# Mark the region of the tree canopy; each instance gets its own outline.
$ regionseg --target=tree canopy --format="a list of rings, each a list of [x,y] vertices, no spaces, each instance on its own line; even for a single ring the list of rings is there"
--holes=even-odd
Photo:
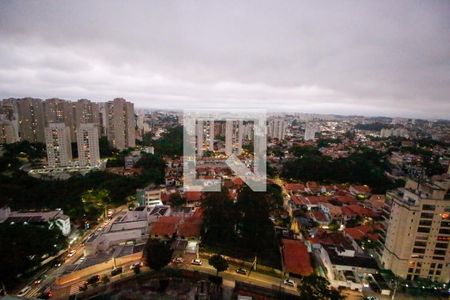
[[[229,266],[227,260],[222,256],[218,254],[215,254],[209,258],[208,263],[215,268],[217,272],[216,275],[220,272],[222,272],[228,269]]]
[[[47,255],[53,255],[62,249],[66,247],[66,239],[62,234],[60,230],[56,227],[49,229],[45,226],[2,223],[0,226],[0,280],[6,284],[14,284],[18,275],[26,272],[40,265],[42,256]]]
[[[147,264],[150,268],[158,271],[165,267],[171,261],[172,255],[172,250],[170,246],[170,241],[164,241],[152,239],[149,239],[145,246],[144,252],[145,260]]]

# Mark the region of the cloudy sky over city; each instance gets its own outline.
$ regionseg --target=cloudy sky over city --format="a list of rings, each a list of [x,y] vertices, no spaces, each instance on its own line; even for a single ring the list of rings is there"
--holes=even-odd
[[[106,101],[116,97],[123,97],[135,103],[137,107],[162,108],[188,108],[205,107],[228,108],[254,108],[293,112],[376,115],[434,118],[450,118],[450,1],[309,1],[258,1],[93,1],[73,1],[65,3],[60,1],[0,1],[0,97],[56,97],[73,100],[84,98],[99,101]]]

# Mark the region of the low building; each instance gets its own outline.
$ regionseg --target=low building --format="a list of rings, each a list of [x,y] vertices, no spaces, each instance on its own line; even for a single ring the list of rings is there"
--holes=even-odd
[[[84,250],[86,256],[98,254],[96,253],[106,251],[113,246],[124,243],[129,244],[136,244],[143,243],[148,237],[148,228],[149,210],[145,208],[141,210],[129,211],[121,213],[114,218],[107,228],[100,232],[96,232],[86,241]]]
[[[297,240],[283,239],[282,242],[283,265],[284,271],[291,276],[307,276],[313,274],[313,269],[311,263],[311,259],[306,246],[303,242]]]
[[[62,234],[66,236],[70,234],[71,228],[70,220],[69,216],[65,215],[62,210],[47,211],[27,212],[11,211],[9,207],[4,207],[0,209],[0,223],[6,223],[13,224],[18,223],[22,224],[41,225],[48,226],[49,230],[55,226],[61,230]]]

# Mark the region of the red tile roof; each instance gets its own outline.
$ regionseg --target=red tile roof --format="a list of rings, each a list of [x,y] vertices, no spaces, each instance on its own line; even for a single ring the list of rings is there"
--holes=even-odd
[[[155,222],[151,225],[150,232],[151,235],[166,236],[172,236],[175,232],[176,234],[178,223],[180,222],[181,218],[182,217],[174,216],[162,216]]]
[[[311,265],[310,256],[305,245],[301,241],[284,239],[282,240],[283,248],[283,257],[285,270],[290,273],[296,274],[298,275],[307,276],[313,273],[313,269]]]
[[[353,204],[352,205],[348,205],[343,207],[342,208],[343,215],[352,216],[360,216],[364,217],[373,216],[373,214],[371,210],[363,207],[359,205]]]
[[[334,200],[342,204],[355,204],[359,202],[352,196],[348,195],[339,195],[341,196],[336,196],[335,195]]]
[[[375,229],[373,226],[367,225],[362,225],[352,228],[346,228],[345,227],[344,232],[356,240],[360,240],[366,237],[367,237],[373,240],[378,240],[379,236],[375,233],[373,233]]]
[[[324,213],[323,212],[319,210],[320,211],[312,211],[311,214],[312,218],[316,220],[318,222],[328,222],[328,220]]]
[[[201,233],[202,219],[197,217],[192,217],[187,219],[182,223],[178,226],[178,234],[183,237],[200,237]]]
[[[202,192],[196,191],[186,191],[184,194],[184,196],[187,202],[194,202],[201,201],[202,199]]]
[[[305,187],[303,184],[299,183],[286,183],[284,186],[286,190],[291,191],[304,191]]]

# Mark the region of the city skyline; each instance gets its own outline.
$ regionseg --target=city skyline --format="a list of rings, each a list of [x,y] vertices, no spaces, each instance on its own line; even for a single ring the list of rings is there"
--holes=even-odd
[[[108,5],[69,2],[62,6],[52,4],[42,5],[18,2],[2,2],[0,13],[0,35],[2,42],[0,49],[0,98],[32,96],[45,97],[107,99],[118,96],[131,100],[139,107],[171,109],[177,108],[220,107],[250,107],[280,111],[297,111],[309,113],[442,119],[450,116],[448,52],[450,54],[448,2],[434,2],[424,5],[418,2],[364,3],[355,6],[348,2],[329,4],[285,2],[282,7],[269,2],[247,3],[227,3],[214,2],[207,5],[191,3],[145,3],[130,8],[114,1]]]

